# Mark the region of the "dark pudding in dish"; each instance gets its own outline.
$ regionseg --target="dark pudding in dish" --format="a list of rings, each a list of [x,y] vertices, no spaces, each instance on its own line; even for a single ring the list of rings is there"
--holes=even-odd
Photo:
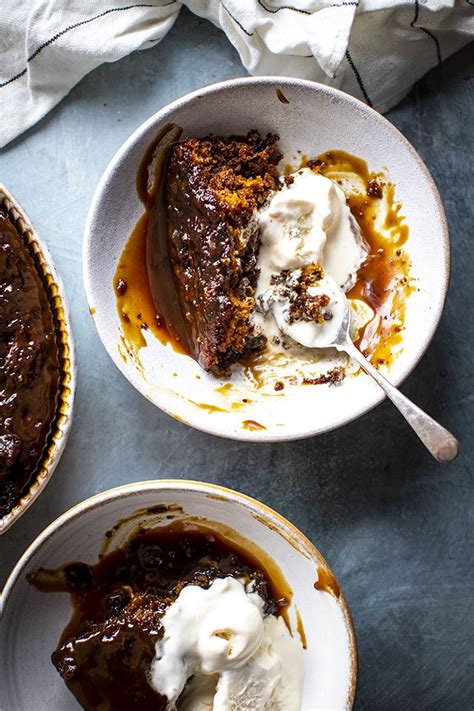
[[[183,626],[181,643],[185,646],[194,635],[199,636],[201,653],[209,642],[213,648],[212,659],[216,659],[216,640],[227,652],[227,667],[232,656],[231,645],[234,624],[242,635],[253,635],[256,628],[262,626],[262,640],[267,639],[266,656],[271,658],[272,644],[282,635],[293,641],[280,615],[286,610],[291,593],[286,586],[272,580],[268,570],[253,555],[206,525],[184,520],[150,530],[139,529],[124,547],[105,554],[97,564],[69,563],[56,570],[39,569],[28,576],[29,582],[43,592],[69,592],[73,605],[73,615],[52,655],[53,663],[82,707],[91,711],[159,711],[178,708],[194,709],[193,700],[198,679],[208,685],[210,697],[217,691],[219,669],[199,668],[197,651],[184,654],[180,662],[171,666],[173,674],[177,669],[183,676],[181,687],[173,695],[166,691],[166,682],[156,683],[160,675],[159,663],[168,655],[166,639],[171,639],[176,647],[176,621]],[[226,628],[222,630],[212,617],[216,610],[225,610],[229,618]],[[263,635],[263,623],[278,630],[278,635]],[[239,620],[241,609],[251,613],[249,619]],[[250,664],[258,649],[255,644],[246,663]],[[186,622],[186,615],[197,615],[193,623]],[[212,597],[206,605],[201,602],[208,595]],[[197,631],[202,622],[207,631]],[[167,619],[174,616],[175,628]],[[254,709],[268,709],[263,703]],[[228,601],[236,601],[229,611]],[[297,700],[292,708],[300,708]]]
[[[25,241],[5,212],[0,210],[0,517],[6,515],[20,499],[30,485],[40,463],[56,415],[59,378],[59,357],[52,313],[47,293],[34,259]]]

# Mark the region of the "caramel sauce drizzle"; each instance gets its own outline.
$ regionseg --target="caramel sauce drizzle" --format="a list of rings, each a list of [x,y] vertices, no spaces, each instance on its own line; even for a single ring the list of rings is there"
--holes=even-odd
[[[296,627],[303,649],[307,650],[308,646],[307,639],[301,615],[298,609],[296,607]]]
[[[314,584],[314,588],[322,592],[326,592],[330,594],[337,599],[339,599],[341,593],[339,585],[333,575],[328,571],[320,566],[318,566],[317,571],[317,580]]]
[[[346,296],[364,301],[375,313],[374,317],[361,331],[355,345],[376,366],[391,365],[395,356],[396,347],[401,343],[405,319],[407,299],[415,289],[409,276],[410,262],[407,254],[402,248],[409,235],[409,230],[401,213],[401,204],[395,200],[395,188],[382,173],[369,172],[366,161],[342,151],[335,150],[321,154],[317,160],[320,164],[320,173],[337,181],[343,174],[352,173],[359,177],[365,189],[363,193],[349,195],[348,204],[369,247],[369,253],[364,265],[359,269],[357,282]],[[386,213],[382,229],[379,225],[381,205],[384,200]]]
[[[173,338],[160,318],[154,304],[149,285],[146,260],[146,241],[148,226],[149,213],[145,212],[139,219],[126,244],[119,261],[113,280],[113,284],[116,295],[116,302],[121,324],[122,334],[122,342],[129,356],[136,362],[138,351],[147,344],[143,331],[148,330],[163,344],[169,343],[177,353],[186,353],[180,343]],[[119,284],[120,280],[126,285],[123,294]]]
[[[242,428],[250,431],[265,430],[266,430],[266,427],[258,422],[253,420],[244,420],[242,424]]]

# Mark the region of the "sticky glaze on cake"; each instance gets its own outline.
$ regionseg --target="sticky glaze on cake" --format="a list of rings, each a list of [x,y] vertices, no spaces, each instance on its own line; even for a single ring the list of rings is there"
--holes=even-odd
[[[24,240],[6,214],[0,211],[0,516],[7,514],[19,500],[30,484],[39,465],[56,414],[59,378],[59,357],[54,328],[53,316],[46,291],[33,258]]]

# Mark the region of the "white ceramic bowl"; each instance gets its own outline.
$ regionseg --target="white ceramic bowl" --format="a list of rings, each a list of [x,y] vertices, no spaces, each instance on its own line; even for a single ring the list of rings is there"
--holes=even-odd
[[[69,561],[80,560],[92,563],[96,561],[105,533],[120,520],[141,509],[160,504],[177,504],[189,516],[197,516],[229,526],[268,553],[281,569],[294,594],[289,618],[295,626],[295,613],[299,610],[307,640],[307,648],[304,652],[305,675],[302,711],[351,709],[355,693],[357,670],[356,642],[350,615],[343,593],[338,598],[314,588],[319,566],[332,575],[327,563],[313,545],[293,526],[278,514],[260,503],[234,491],[198,482],[164,480],[123,486],[95,496],[69,510],[46,528],[22,556],[6,583],[1,599],[2,633],[0,640],[0,658],[5,661],[0,667],[0,707],[6,710],[37,711],[67,711],[80,708],[49,660],[71,612],[67,594],[41,594],[26,581],[26,574],[39,567],[53,568]]]
[[[142,210],[135,188],[136,171],[144,152],[159,128],[169,122],[176,122],[189,135],[245,133],[251,128],[278,133],[284,156],[291,157],[299,150],[310,157],[330,149],[342,149],[365,159],[372,171],[387,167],[410,230],[410,236],[405,246],[412,264],[411,275],[417,278],[417,289],[408,300],[402,351],[390,369],[390,379],[397,385],[409,374],[421,357],[433,336],[443,308],[449,278],[449,240],[447,226],[439,195],[427,169],[411,145],[386,119],[359,101],[337,90],[308,81],[271,77],[233,80],[210,86],[188,95],[164,108],[139,127],[112,159],[95,192],[85,229],[84,274],[86,293],[98,332],[108,352],[121,371],[140,392],[167,413],[201,430],[223,436],[254,441],[290,440],[322,433],[355,419],[382,401],[383,393],[367,375],[349,378],[339,388],[325,385],[288,388],[279,393],[263,394],[242,383],[229,394],[218,391],[226,381],[204,374],[193,360],[177,353],[148,334],[146,347],[140,351],[141,368],[120,354],[121,336],[112,281],[121,252]],[[244,421],[256,421],[266,429],[247,430]],[[279,86],[290,103],[281,103],[275,91]]]
[[[47,294],[53,315],[59,352],[60,374],[59,380],[57,413],[53,421],[49,438],[35,475],[27,491],[9,513],[0,518],[0,535],[6,532],[26,511],[30,507],[47,485],[63,453],[71,427],[76,383],[76,365],[73,336],[63,284],[45,242],[40,238],[24,210],[4,186],[0,185],[0,208],[4,210],[23,238],[33,258]]]

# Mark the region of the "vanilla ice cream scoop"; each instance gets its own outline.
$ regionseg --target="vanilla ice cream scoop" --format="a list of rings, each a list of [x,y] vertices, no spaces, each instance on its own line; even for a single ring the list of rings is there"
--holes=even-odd
[[[258,258],[259,275],[255,294],[256,310],[253,317],[256,328],[265,335],[270,348],[280,350],[287,347],[278,336],[278,332],[283,332],[295,342],[307,347],[321,347],[335,335],[336,320],[343,315],[339,290],[347,291],[356,283],[357,273],[367,256],[368,250],[359,227],[347,204],[344,192],[337,184],[328,178],[306,167],[285,178],[281,189],[274,194],[266,206],[258,212],[256,218],[260,227],[261,243]],[[323,323],[312,323],[308,320],[290,323],[288,319],[288,299],[278,297],[278,281],[286,274],[298,276],[299,271],[313,264],[323,265],[326,280],[312,290],[314,296],[324,292],[331,296],[331,319],[327,318]],[[373,318],[373,313],[365,311],[366,322]],[[359,313],[358,328],[363,325]]]
[[[273,616],[263,617],[264,602],[258,594],[247,590],[239,580],[230,577],[216,580],[206,589],[193,585],[186,586],[170,606],[163,617],[164,636],[156,645],[156,655],[151,668],[150,681],[155,690],[169,699],[169,709],[174,709],[179,697],[179,707],[188,711],[237,711],[248,709],[255,711],[298,711],[301,707],[301,694],[303,667],[301,647],[290,635],[283,621]]]
[[[367,249],[360,230],[346,203],[345,194],[338,185],[328,178],[306,167],[287,177],[287,183],[272,198],[267,206],[258,213],[258,220],[261,231],[261,245],[258,261],[260,276],[257,288],[257,296],[269,287],[272,274],[284,270],[294,270],[312,263],[322,264],[327,272],[341,288],[348,290],[355,282],[357,272],[367,255]]]
[[[306,168],[287,180],[292,180],[274,195],[267,208],[260,213],[259,220],[262,231],[262,250],[268,250],[270,264],[273,270],[295,269],[314,260],[315,255],[321,259],[327,238],[327,233],[339,220],[341,208],[336,191],[332,182]]]

